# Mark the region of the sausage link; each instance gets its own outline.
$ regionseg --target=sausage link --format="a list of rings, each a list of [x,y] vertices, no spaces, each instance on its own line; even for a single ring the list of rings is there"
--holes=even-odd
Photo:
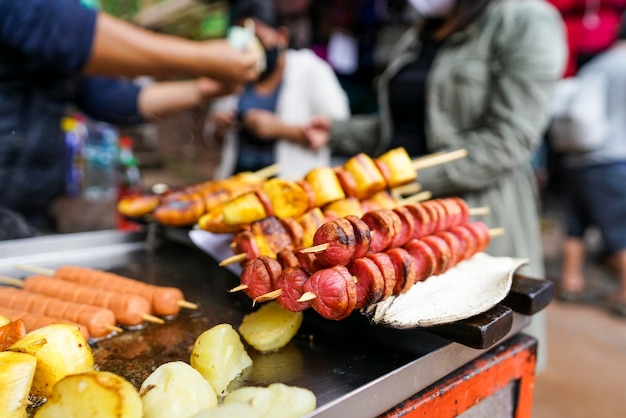
[[[24,309],[30,312],[37,313],[59,319],[64,319],[84,325],[93,337],[102,337],[108,335],[115,326],[116,322],[114,313],[109,309],[59,300],[43,295],[13,288],[4,287],[0,293],[0,306],[13,309],[20,310]],[[57,311],[55,309],[61,310],[62,314]]]
[[[59,323],[66,323],[75,325],[79,328],[81,333],[87,341],[91,336],[85,326],[71,321],[59,319],[44,315],[2,307],[0,305],[0,315],[5,316],[13,321],[19,320],[23,321],[27,332],[52,324]]]
[[[120,294],[115,292],[89,287],[83,285],[45,276],[30,276],[23,280],[23,289],[35,293],[37,293],[71,302],[97,306],[104,308],[110,309],[115,315],[117,322],[123,325],[132,326],[141,324],[144,320],[144,315],[150,314],[150,303],[143,297],[133,294]]]
[[[154,314],[166,316],[175,315],[180,312],[180,302],[184,301],[184,295],[180,289],[173,287],[151,285],[140,281],[112,273],[84,267],[72,266],[62,266],[57,269],[55,276],[62,279],[79,283],[87,286],[124,293],[128,293],[142,296],[148,300],[151,305],[151,310]]]

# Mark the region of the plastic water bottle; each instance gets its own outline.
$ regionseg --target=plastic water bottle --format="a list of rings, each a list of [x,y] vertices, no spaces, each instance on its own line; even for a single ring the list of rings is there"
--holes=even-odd
[[[117,167],[118,145],[118,135],[116,130],[111,126],[105,123],[99,122],[90,124],[88,134],[84,150],[85,172],[84,185],[84,197],[89,200],[97,201],[108,200],[115,200],[117,193]]]

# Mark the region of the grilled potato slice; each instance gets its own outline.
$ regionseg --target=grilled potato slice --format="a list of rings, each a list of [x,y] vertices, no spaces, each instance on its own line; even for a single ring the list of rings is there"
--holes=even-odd
[[[23,353],[5,351],[0,353],[0,395],[0,416],[6,418],[22,418],[26,417],[26,409],[29,402],[28,399],[37,363],[37,359],[31,355]]]
[[[0,326],[3,326],[11,322],[12,321],[8,318],[2,315],[0,315]]]
[[[120,376],[110,372],[100,371],[90,371],[90,372],[75,374],[67,376],[61,380],[55,385],[50,397],[36,413],[35,418],[83,417],[98,418],[142,418],[143,414],[142,403],[138,392],[130,382]]]
[[[179,361],[173,361],[161,365],[144,380],[139,391],[143,406],[144,418],[167,418],[178,417],[183,418],[191,416],[203,410],[217,408],[218,400],[214,390],[207,380],[195,369],[185,362]]]
[[[262,190],[268,197],[271,202],[275,216],[282,219],[288,217],[295,218],[300,216],[309,209],[309,197],[306,191],[297,183],[277,178],[272,178],[263,183]]]
[[[280,349],[286,345],[295,335],[302,324],[303,316],[303,312],[291,312],[284,309],[275,301],[271,301],[261,306],[258,310],[245,316],[238,330],[244,340],[258,351],[263,352],[268,352]]]
[[[226,391],[230,383],[252,365],[252,360],[246,351],[240,336],[230,324],[219,324],[200,334],[195,341],[190,358],[190,363],[211,385],[218,396],[222,396]]]
[[[9,347],[10,351],[26,353],[32,355],[37,358],[37,365],[32,385],[31,394],[35,396],[49,397],[55,384],[67,375],[86,372],[94,370],[94,359],[92,351],[77,325],[59,323],[48,325],[30,332]]]
[[[385,164],[389,171],[388,187],[392,188],[412,182],[417,179],[417,173],[413,166],[412,161],[405,148],[400,147],[389,150],[377,158]]]
[[[307,389],[294,386],[290,386],[280,383],[275,383],[265,387],[243,387],[233,391],[224,398],[224,406],[232,403],[249,405],[259,414],[261,418],[297,418],[303,416],[316,409],[316,397],[313,392]]]

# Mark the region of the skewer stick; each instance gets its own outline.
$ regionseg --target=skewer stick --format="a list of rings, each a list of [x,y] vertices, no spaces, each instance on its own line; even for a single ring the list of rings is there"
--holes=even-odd
[[[196,310],[194,309],[198,309],[198,305],[194,303],[184,300],[180,300],[176,303],[182,308],[191,309]]]
[[[504,228],[493,228],[488,230],[489,232],[489,236],[491,237],[495,237],[499,236],[504,235],[505,231]]]
[[[164,324],[165,322],[164,320],[158,317],[149,314],[145,314],[141,316],[144,321],[159,324]]]
[[[41,274],[45,275],[52,276],[56,273],[55,272],[54,270],[32,265],[16,264],[18,265],[14,265],[15,268],[26,271],[29,271],[33,273]]]
[[[278,174],[279,170],[279,164],[273,164],[254,172],[254,175],[259,177],[262,178],[269,178],[274,176]]]
[[[424,191],[419,193],[418,193],[403,199],[398,202],[398,206],[401,206],[406,205],[412,203],[420,202],[428,200],[432,197],[432,192],[428,191]]]
[[[445,163],[452,161],[457,159],[466,157],[468,153],[466,149],[460,149],[455,151],[449,152],[442,154],[437,153],[420,159],[413,160],[413,168],[417,171],[426,168]]]
[[[413,182],[393,188],[390,190],[393,197],[399,200],[405,195],[409,195],[420,192],[422,189],[422,185],[419,183]]]
[[[122,333],[124,331],[123,329],[116,326],[109,325],[104,327],[111,332],[115,332]]]
[[[481,207],[469,208],[469,215],[472,216],[484,216],[490,213],[490,207],[489,206],[485,206]]]
[[[225,266],[243,261],[247,258],[247,254],[245,253],[239,253],[225,259],[221,261],[218,265],[222,267]]]
[[[246,285],[239,285],[229,290],[229,293],[231,293],[247,289],[249,287]]]
[[[253,305],[257,303],[258,302],[263,302],[276,299],[278,297],[282,294],[282,289],[277,289],[275,290],[259,296],[253,299]]]
[[[0,275],[0,283],[1,283],[21,288],[23,287],[23,281],[15,278],[2,275]]]
[[[329,245],[329,243],[325,243],[321,244],[305,248],[299,250],[299,252],[304,254],[309,253],[316,253],[324,251],[328,249]]]
[[[318,296],[311,292],[306,292],[302,294],[302,296],[295,302],[304,302],[312,300],[316,298]]]

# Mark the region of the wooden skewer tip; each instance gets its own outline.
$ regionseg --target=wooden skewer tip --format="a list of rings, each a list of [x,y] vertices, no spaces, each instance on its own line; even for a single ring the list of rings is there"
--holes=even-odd
[[[328,249],[329,248],[329,244],[327,243],[323,243],[325,244],[321,244],[314,246],[310,247],[299,250],[300,253],[315,253],[322,252]]]
[[[243,261],[247,258],[247,254],[245,253],[240,253],[229,257],[221,261],[218,265],[222,267],[232,264],[234,264]]]
[[[37,266],[21,264],[16,264],[18,265],[14,265],[14,267],[21,270],[33,272],[34,273],[52,276],[56,273],[55,272],[54,270],[41,267]]]
[[[8,276],[0,275],[0,283],[2,283],[13,286],[21,288],[24,284],[22,280]]]
[[[304,302],[312,300],[316,298],[317,297],[314,293],[310,292],[305,292],[298,300],[297,298],[297,302]]]
[[[164,324],[165,322],[164,320],[155,316],[148,314],[144,314],[142,317],[145,321],[158,324]]]
[[[480,207],[470,208],[469,212],[470,216],[482,216],[486,215],[490,213],[490,207],[488,206],[482,206],[484,207]]]
[[[184,300],[180,300],[176,303],[182,308],[191,309],[196,310],[194,309],[198,309],[198,305],[194,303]]]
[[[263,302],[276,299],[276,298],[282,294],[282,289],[277,289],[275,290],[259,296],[253,299],[253,303],[262,302]]]
[[[505,231],[504,228],[491,228],[493,229],[489,229],[489,233],[490,237],[495,237],[499,236],[504,235]]]
[[[229,293],[233,293],[239,291],[247,289],[249,287],[246,285],[239,285],[229,290]]]
[[[112,332],[116,332],[121,333],[124,331],[122,328],[115,326],[106,326],[105,328],[110,331]]]

